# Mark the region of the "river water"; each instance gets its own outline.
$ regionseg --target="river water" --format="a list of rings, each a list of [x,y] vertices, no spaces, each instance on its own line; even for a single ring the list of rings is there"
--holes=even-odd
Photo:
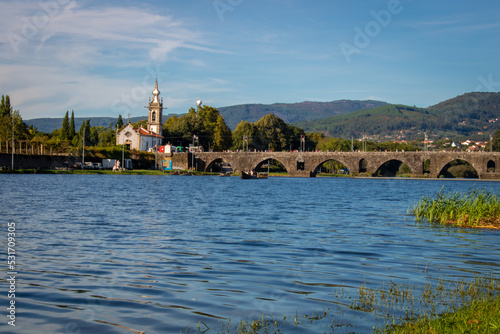
[[[162,333],[195,332],[198,324],[209,333],[225,331],[223,324],[255,320],[264,313],[281,321],[287,315],[280,328],[284,333],[353,332],[364,333],[384,324],[389,319],[348,307],[360,286],[377,287],[389,282],[420,287],[442,278],[451,280],[470,279],[476,275],[500,274],[500,232],[442,227],[416,222],[407,212],[408,207],[424,196],[434,196],[443,186],[445,191],[465,191],[476,188],[498,191],[500,183],[472,181],[326,178],[270,178],[266,180],[244,180],[234,177],[90,175],[0,175],[1,246],[6,259],[7,223],[16,224],[16,328],[7,325],[7,316],[0,322],[0,333]],[[328,316],[318,321],[302,321],[298,327],[290,317],[314,314],[328,310]],[[4,315],[8,305],[6,280],[2,279],[0,298]],[[7,267],[2,264],[2,276],[6,277]]]

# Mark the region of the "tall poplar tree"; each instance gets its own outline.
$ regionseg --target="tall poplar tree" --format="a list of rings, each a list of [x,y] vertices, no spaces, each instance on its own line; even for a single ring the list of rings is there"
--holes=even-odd
[[[82,142],[83,135],[85,130],[85,120],[83,120],[79,131],[80,142]]]
[[[116,127],[118,130],[122,128],[123,126],[123,120],[121,114],[119,114],[116,124]]]
[[[3,96],[5,95],[2,95],[0,103],[0,117],[11,116],[12,114],[12,107],[10,103],[10,99],[9,95]]]
[[[59,134],[59,138],[62,140],[68,140],[69,138],[69,118],[68,114],[69,112],[67,111],[63,119],[61,130]]]
[[[493,150],[499,152],[500,152],[500,129],[498,130],[497,130],[493,138]]]
[[[72,141],[75,136],[76,132],[75,127],[74,112],[72,109],[72,112],[69,127],[69,134],[68,139]]]
[[[91,136],[91,130],[90,119],[87,119],[85,125],[85,139],[86,143],[92,145]]]

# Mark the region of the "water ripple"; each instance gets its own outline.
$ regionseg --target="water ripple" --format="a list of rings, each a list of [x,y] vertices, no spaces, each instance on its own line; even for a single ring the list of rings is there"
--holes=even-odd
[[[237,178],[74,175],[3,175],[0,179],[1,227],[6,228],[6,222],[16,222],[18,239],[19,305],[20,332],[161,333],[194,330],[200,320],[215,329],[222,319],[254,320],[263,313],[277,316],[312,313],[333,307],[343,308],[340,318],[355,324],[354,331],[371,330],[378,320],[372,315],[360,314],[346,307],[350,302],[334,298],[334,291],[344,289],[349,295],[362,285],[376,287],[388,282],[421,285],[440,277],[469,278],[477,274],[499,274],[500,267],[499,231],[476,231],[417,224],[405,213],[409,206],[421,197],[436,194],[444,184],[446,191],[468,191],[473,184],[469,182],[437,182],[406,180],[311,179],[275,178],[254,182],[246,182]],[[480,186],[498,189],[498,183],[483,182]],[[301,331],[314,333],[321,330],[313,325]]]

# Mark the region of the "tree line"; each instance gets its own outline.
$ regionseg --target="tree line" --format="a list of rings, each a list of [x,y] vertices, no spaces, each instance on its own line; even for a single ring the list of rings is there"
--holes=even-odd
[[[186,147],[193,143],[202,147],[206,150],[221,151],[228,150],[287,151],[302,150],[311,151],[315,150],[328,151],[393,151],[398,150],[413,151],[423,149],[417,145],[411,144],[386,142],[380,143],[368,141],[362,142],[339,138],[326,137],[320,133],[305,133],[303,129],[293,125],[288,124],[278,117],[272,114],[267,115],[255,122],[241,121],[233,132],[227,125],[223,117],[216,108],[204,105],[196,108],[190,108],[187,114],[180,116],[175,115],[167,119],[163,125],[164,144],[169,143],[176,146]],[[76,132],[75,111],[66,111],[60,128],[48,133],[40,132],[32,126],[27,126],[23,121],[18,110],[14,110],[8,95],[2,95],[0,103],[0,140],[11,139],[13,123],[15,140],[27,140],[43,143],[52,147],[57,150],[70,153],[75,151],[84,146],[109,147],[116,146],[116,132],[124,127],[123,117],[119,115],[116,121],[110,123],[108,127],[100,126],[91,126],[90,119],[84,120]],[[493,138],[493,147],[494,151],[500,151],[500,129]],[[146,119],[133,124],[135,128],[141,126],[146,127]]]

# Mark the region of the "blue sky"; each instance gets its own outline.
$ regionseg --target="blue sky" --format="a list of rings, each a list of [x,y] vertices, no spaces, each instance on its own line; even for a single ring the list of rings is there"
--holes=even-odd
[[[370,99],[426,107],[467,92],[500,90],[500,69],[498,58],[500,43],[500,2],[491,0],[476,2],[460,0],[452,1],[404,0],[346,1],[328,0],[210,0],[124,1],[70,0],[8,1],[0,0],[0,93],[10,95],[15,108],[19,109],[23,118],[62,117],[66,110],[74,110],[76,116],[143,116],[157,75],[167,113],[185,113],[199,98],[207,105],[218,107],[247,103],[265,103],[315,101],[330,101],[342,99]]]

